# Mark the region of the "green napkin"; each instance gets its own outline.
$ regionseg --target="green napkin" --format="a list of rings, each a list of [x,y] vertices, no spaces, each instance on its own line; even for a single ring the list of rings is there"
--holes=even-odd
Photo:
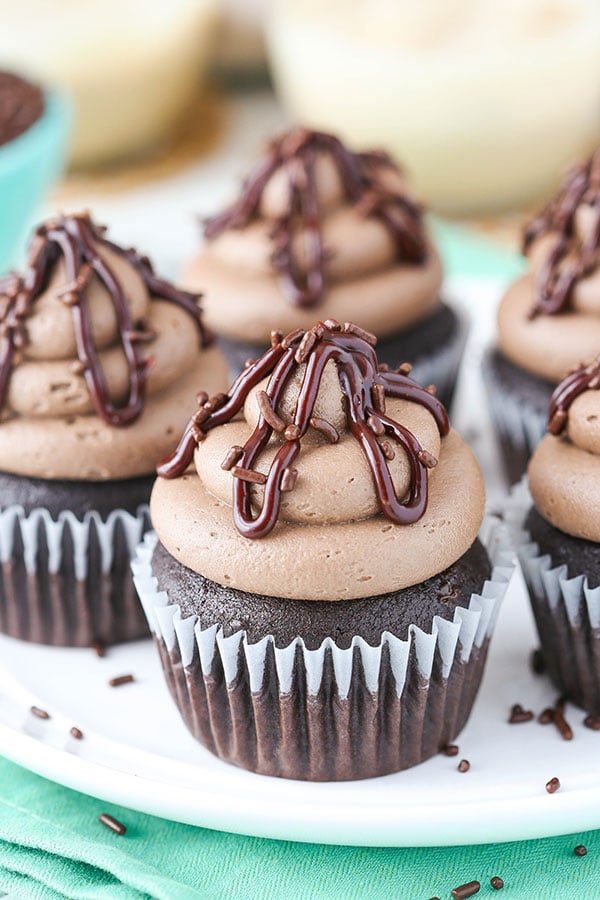
[[[475,879],[481,882],[480,898],[545,898],[575,898],[583,900],[600,896],[600,831],[542,840],[474,847],[395,849],[338,847],[292,843],[237,836],[173,823],[124,809],[56,785],[0,759],[0,889],[27,900],[105,900],[142,900],[149,897],[159,900],[195,900],[199,898],[256,898],[262,900],[334,900],[338,898],[379,898],[423,900],[433,897],[448,898],[453,887]],[[98,822],[98,815],[107,811],[128,827],[125,835],[119,837]],[[502,876],[506,887],[499,893],[490,888],[490,877]],[[588,855],[580,858],[572,850],[579,844],[587,845]]]

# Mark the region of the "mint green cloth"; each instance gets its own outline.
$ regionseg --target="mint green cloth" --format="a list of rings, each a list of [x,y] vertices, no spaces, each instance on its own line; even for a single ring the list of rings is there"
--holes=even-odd
[[[355,848],[300,844],[237,836],[173,823],[114,806],[61,787],[0,759],[0,889],[28,900],[109,900],[195,900],[199,898],[239,898],[243,900],[319,900],[388,898],[418,900],[433,897],[448,898],[453,887],[476,878],[483,885],[479,897],[585,900],[600,897],[600,831],[542,840],[475,847],[400,849]],[[101,812],[109,812],[128,827],[125,836],[116,836],[97,821]],[[496,874],[505,880],[505,889],[498,895],[488,882]],[[579,859],[572,850],[580,843],[588,847],[588,855]]]

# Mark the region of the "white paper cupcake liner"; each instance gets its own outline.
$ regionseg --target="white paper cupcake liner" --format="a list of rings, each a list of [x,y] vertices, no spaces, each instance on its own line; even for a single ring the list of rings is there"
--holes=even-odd
[[[81,521],[71,510],[63,510],[55,519],[46,508],[36,508],[27,515],[21,505],[11,505],[0,512],[0,631],[10,636],[34,642],[65,646],[88,646],[95,642],[111,643],[138,638],[147,635],[147,628],[136,597],[128,565],[135,548],[149,526],[148,507],[142,505],[134,515],[119,509],[112,511],[105,520],[97,511],[87,511]]]
[[[546,408],[540,410],[529,404],[521,397],[501,389],[488,360],[484,357],[482,372],[487,391],[490,413],[496,430],[503,456],[506,471],[511,484],[519,481],[525,472],[531,455],[547,431],[548,417]]]
[[[448,409],[451,405],[469,331],[469,323],[465,314],[454,310],[458,319],[458,328],[452,339],[424,356],[417,357],[414,361],[409,359],[414,365],[410,376],[422,385],[434,384],[437,389],[437,396]],[[399,359],[398,364],[403,361]]]
[[[343,780],[379,775],[409,767],[436,753],[456,736],[467,720],[481,680],[489,640],[514,568],[503,527],[489,519],[481,532],[494,566],[491,577],[464,607],[456,608],[453,621],[434,617],[430,634],[411,624],[405,641],[386,631],[375,648],[356,635],[348,649],[341,649],[329,638],[316,650],[308,649],[300,637],[284,648],[277,648],[271,635],[251,645],[244,631],[225,637],[219,625],[201,629],[196,616],[182,617],[180,607],[159,590],[152,569],[152,555],[157,539],[154,533],[147,534],[132,564],[135,584],[160,653],[169,688],[191,733],[213,752],[227,761],[264,774],[313,780]]]
[[[571,700],[595,716],[600,716],[600,586],[591,589],[586,572],[576,572],[572,566],[554,564],[550,554],[543,554],[526,529],[525,522],[532,505],[532,498],[525,479],[513,489],[506,509],[505,520],[519,560],[528,590],[547,669],[558,690]]]

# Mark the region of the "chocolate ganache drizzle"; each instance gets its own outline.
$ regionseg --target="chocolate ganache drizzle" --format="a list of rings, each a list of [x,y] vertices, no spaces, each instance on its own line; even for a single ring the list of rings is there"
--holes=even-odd
[[[336,367],[349,430],[360,445],[369,466],[383,515],[396,524],[409,524],[418,520],[427,508],[428,470],[437,464],[435,457],[422,447],[412,432],[386,414],[386,396],[418,403],[427,409],[434,419],[442,436],[448,434],[449,426],[446,410],[435,396],[433,387],[423,388],[409,377],[410,365],[404,364],[395,372],[378,363],[374,348],[377,338],[353,324],[327,320],[306,331],[298,329],[285,337],[278,330],[272,333],[271,346],[258,361],[250,361],[227,394],[219,394],[210,399],[204,392],[198,395],[199,410],[192,418],[176,450],[157,467],[158,475],[172,479],[183,474],[191,463],[195,447],[205,438],[208,431],[233,419],[240,411],[251,390],[269,375],[266,390],[258,394],[260,414],[256,427],[245,445],[231,447],[221,466],[234,477],[233,491],[234,522],[239,532],[246,537],[259,538],[268,535],[277,522],[282,494],[294,489],[297,477],[293,464],[301,450],[301,440],[311,427],[332,443],[339,441],[339,434],[331,423],[314,416],[313,411],[326,365],[332,360]],[[387,462],[395,456],[394,443],[406,453],[410,468],[410,486],[406,500],[397,498]],[[291,378],[301,365],[305,365],[292,422],[287,426],[278,413],[278,405]],[[275,432],[283,440],[266,475],[255,470],[254,465]],[[251,491],[252,484],[264,485],[264,499],[260,511],[253,517]]]
[[[567,176],[559,192],[546,207],[538,218],[528,225],[524,233],[523,252],[527,252],[535,240],[553,232],[557,237],[556,243],[549,253],[537,279],[535,304],[530,314],[532,319],[539,314],[551,315],[564,312],[569,308],[573,289],[579,280],[585,277],[597,265],[600,248],[600,150],[597,150],[587,162],[574,168]],[[593,213],[593,220],[587,236],[582,240],[576,229],[576,214],[582,205],[588,205]]]
[[[263,192],[271,178],[279,169],[285,172],[289,185],[289,203],[287,211],[275,222],[271,235],[273,246],[271,261],[276,271],[280,273],[286,290],[293,304],[305,308],[317,305],[323,298],[326,287],[325,268],[327,252],[322,240],[316,169],[318,157],[326,155],[334,164],[347,197],[364,216],[376,216],[393,236],[399,261],[420,264],[427,258],[427,243],[423,225],[421,207],[402,194],[387,187],[380,175],[383,168],[396,167],[385,152],[352,153],[333,135],[299,128],[271,141],[266,159],[245,183],[241,196],[232,206],[205,223],[205,236],[210,240],[229,228],[244,228],[256,217]],[[293,248],[294,235],[303,233],[306,258],[305,266],[299,266],[294,258]]]
[[[599,356],[587,366],[583,366],[568,375],[557,387],[553,393],[550,403],[548,431],[552,434],[557,435],[561,433],[566,426],[569,409],[577,397],[588,390],[596,390],[600,388],[600,356]]]
[[[10,378],[19,351],[27,342],[27,319],[33,313],[36,300],[46,286],[52,270],[62,255],[69,284],[60,289],[60,299],[71,309],[78,359],[74,364],[85,379],[97,415],[110,425],[125,426],[136,420],[143,410],[147,374],[153,360],[141,354],[139,345],[151,341],[155,337],[143,322],[133,322],[127,295],[111,267],[98,251],[104,247],[126,260],[133,266],[147,287],[150,296],[176,304],[188,312],[198,328],[203,347],[211,339],[202,325],[199,296],[178,289],[156,276],[149,260],[132,249],[124,249],[104,238],[105,228],[94,224],[87,213],[57,217],[38,227],[31,242],[26,271],[23,276],[12,273],[0,278],[0,410],[5,404]],[[108,293],[116,313],[120,340],[129,370],[129,389],[126,401],[118,407],[111,401],[92,336],[92,324],[85,289],[94,275],[98,278]]]

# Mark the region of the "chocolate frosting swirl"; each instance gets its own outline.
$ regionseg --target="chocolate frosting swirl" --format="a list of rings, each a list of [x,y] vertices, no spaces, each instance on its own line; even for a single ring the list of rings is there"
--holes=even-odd
[[[104,237],[105,229],[94,224],[87,213],[58,217],[38,227],[31,242],[26,271],[23,276],[10,274],[0,279],[0,410],[4,407],[16,353],[27,344],[27,320],[34,313],[36,301],[43,292],[59,258],[63,257],[68,283],[57,292],[63,303],[71,309],[78,359],[78,372],[84,376],[97,415],[112,426],[125,426],[135,421],[143,410],[147,376],[152,361],[141,354],[140,345],[153,340],[154,336],[143,323],[134,323],[128,298],[121,282],[100,250],[104,248],[126,260],[138,273],[151,296],[179,305],[192,317],[199,331],[202,345],[207,345],[208,336],[202,324],[198,296],[175,288],[155,275],[149,260],[132,249],[123,249]],[[93,275],[99,279],[110,297],[116,313],[119,335],[129,372],[129,388],[126,401],[118,406],[111,401],[93,337],[87,288]]]
[[[588,365],[580,367],[565,378],[554,391],[549,408],[549,432],[537,447],[528,469],[530,489],[537,509],[546,520],[564,533],[600,543],[600,355]]]
[[[11,274],[0,279],[0,470],[25,477],[94,481],[116,480],[150,474],[184,428],[188,417],[186,407],[200,380],[214,393],[228,383],[225,360],[215,347],[206,347],[208,334],[203,329],[197,295],[181,291],[156,276],[147,258],[113,244],[86,214],[57,217],[39,227],[32,240],[27,267],[23,275]]]
[[[596,354],[600,345],[600,149],[584,164],[571,171],[559,191],[539,217],[532,222],[525,231],[524,248],[529,260],[529,270],[509,286],[498,308],[498,338],[500,350],[515,365],[556,385],[571,371]]]
[[[528,225],[524,233],[523,252],[527,253],[536,241],[548,234],[554,234],[556,239],[536,277],[534,305],[530,313],[531,317],[541,314],[552,315],[566,311],[570,307],[574,286],[597,266],[600,247],[600,149],[591,156],[588,161],[572,169],[565,179],[559,191],[537,218]],[[576,215],[583,206],[591,207],[592,219],[583,238],[577,227]]]
[[[352,153],[335,136],[302,128],[297,128],[271,141],[265,159],[248,179],[238,200],[221,214],[207,220],[204,235],[210,240],[228,229],[245,228],[257,217],[262,197],[266,187],[277,172],[283,173],[289,184],[289,202],[273,225],[271,235],[272,247],[272,264],[282,277],[285,290],[291,302],[299,307],[312,307],[322,302],[326,289],[325,265],[327,253],[323,242],[316,167],[319,156],[326,156],[333,164],[347,198],[363,215],[377,217],[393,237],[398,260],[417,264],[425,262],[428,252],[421,207],[406,196],[390,188],[380,176],[382,169],[394,167],[390,157],[382,152]],[[303,266],[298,265],[294,252],[294,236],[303,232],[306,258]]]
[[[437,459],[422,447],[413,432],[386,414],[386,397],[405,400],[425,406],[436,422],[440,435],[447,435],[449,427],[447,412],[435,396],[433,387],[424,389],[409,377],[410,366],[404,364],[396,373],[378,364],[374,348],[377,338],[353,324],[327,320],[306,331],[300,329],[285,336],[273,331],[271,348],[257,361],[249,364],[227,394],[220,394],[209,400],[206,394],[199,394],[199,410],[191,419],[177,449],[157,467],[158,474],[167,478],[180,477],[190,465],[195,447],[204,440],[208,431],[232,421],[242,408],[249,394],[266,376],[270,376],[266,389],[257,394],[261,412],[256,427],[244,445],[232,447],[223,461],[222,468],[232,472],[234,520],[239,533],[250,538],[261,538],[269,534],[277,523],[283,494],[294,489],[298,472],[292,465],[301,451],[303,439],[312,427],[333,444],[340,440],[336,425],[315,415],[316,402],[328,364],[335,363],[347,426],[358,443],[368,463],[381,509],[385,517],[395,524],[410,524],[422,517],[427,507],[427,472],[437,464]],[[394,445],[405,452],[409,461],[410,484],[405,501],[397,497],[388,463],[395,455]],[[292,421],[286,425],[281,405],[286,389],[300,367],[304,367]],[[257,470],[256,465],[275,432],[282,440],[266,475]],[[253,515],[251,485],[264,485],[264,498],[258,515]]]

